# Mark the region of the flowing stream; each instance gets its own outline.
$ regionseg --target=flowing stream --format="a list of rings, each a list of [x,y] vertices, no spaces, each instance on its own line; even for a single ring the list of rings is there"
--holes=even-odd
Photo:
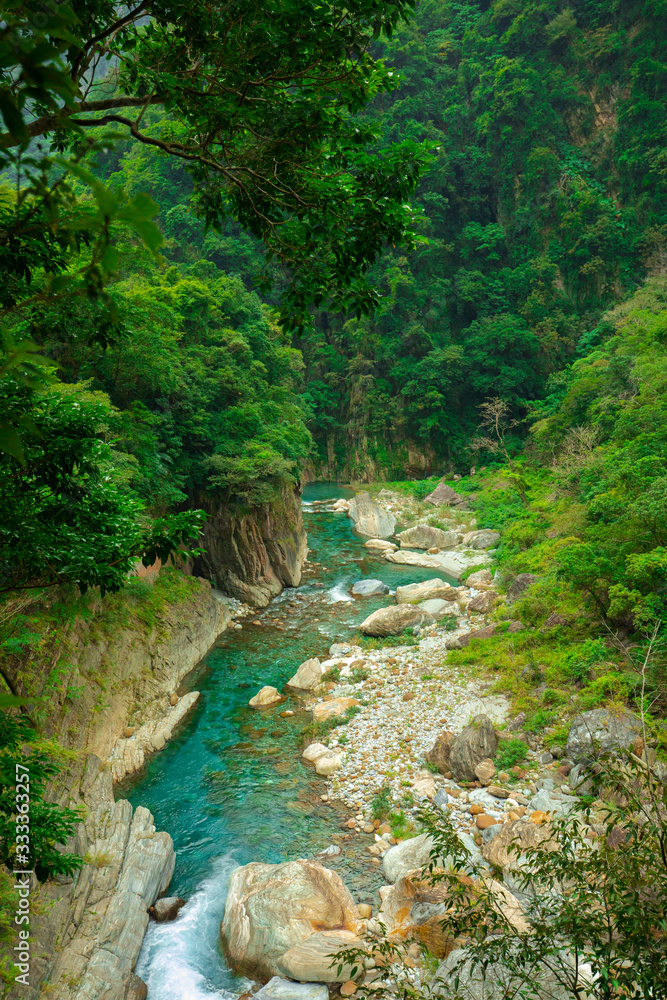
[[[380,578],[391,587],[434,577],[434,570],[384,563],[353,533],[348,515],[331,511],[331,501],[352,494],[352,490],[322,483],[304,488],[303,503],[311,563],[299,588],[285,590],[267,608],[243,621],[243,630],[228,630],[182,687],[202,692],[196,710],[166,748],[151,759],[139,778],[124,783],[117,794],[153,811],[157,828],[171,833],[177,854],[176,870],[168,895],[180,895],[189,900],[174,923],[150,924],[136,971],[148,986],[148,1000],[231,1000],[241,993],[246,982],[234,976],[224,961],[219,940],[219,927],[224,911],[228,873],[248,861],[277,862],[312,855],[341,840],[339,826],[346,813],[320,800],[326,784],[301,757],[303,733],[311,718],[297,697],[261,714],[248,709],[248,699],[267,683],[281,689],[303,660],[316,655],[325,660],[330,643],[350,641],[357,626],[368,614],[387,603],[387,597],[353,600],[348,592],[354,581],[368,577]],[[337,870],[359,902],[372,901],[381,876],[361,841],[345,845],[342,854],[325,864]],[[284,719],[280,713],[290,707],[296,715]]]

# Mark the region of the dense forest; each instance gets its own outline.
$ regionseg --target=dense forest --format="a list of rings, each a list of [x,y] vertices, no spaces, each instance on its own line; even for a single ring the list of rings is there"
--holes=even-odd
[[[58,586],[63,594],[121,592],[133,566],[199,552],[205,511],[216,505],[243,515],[309,479],[390,483],[421,498],[443,477],[470,497],[479,525],[503,532],[496,559],[503,582],[528,572],[540,579],[512,613],[538,629],[551,614],[561,615],[570,674],[554,667],[542,727],[552,721],[569,685],[590,679],[603,639],[652,649],[650,667],[640,679],[656,716],[667,710],[663,636],[667,617],[667,7],[663,0],[385,0],[355,0],[343,10],[318,3],[146,3],[119,25],[116,4],[73,0],[42,16],[39,4],[7,4],[0,27],[0,515],[0,649],[17,650],[16,625],[31,633],[17,596]],[[62,762],[59,748],[43,743],[28,716],[3,712],[0,761],[4,783],[13,754],[34,746],[39,796]],[[71,871],[79,862],[53,848],[73,831],[75,816],[44,803],[37,861],[40,876]],[[637,693],[620,658],[594,696],[627,701]],[[505,670],[503,638],[475,654],[491,669]],[[9,843],[11,803],[0,798],[0,840]],[[23,707],[14,690],[1,694],[0,706]],[[525,656],[549,659],[548,641]]]

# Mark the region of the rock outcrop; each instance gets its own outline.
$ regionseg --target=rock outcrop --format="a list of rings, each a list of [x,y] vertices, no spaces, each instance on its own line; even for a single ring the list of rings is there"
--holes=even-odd
[[[285,699],[275,687],[268,685],[264,685],[257,694],[250,699],[248,703],[249,707],[255,710],[259,710],[272,707]]]
[[[458,536],[454,531],[447,531],[428,525],[417,525],[396,535],[402,549],[421,549],[425,550],[435,547],[442,549],[452,548],[457,544]]]
[[[350,506],[349,515],[353,522],[355,530],[361,535],[374,539],[383,539],[393,535],[396,524],[396,517],[377,502],[372,500],[368,492],[363,491],[355,496]]]
[[[192,691],[179,698],[167,709],[166,714],[143,724],[130,736],[117,739],[109,759],[114,783],[139,770],[144,766],[146,756],[162,749],[173,734],[177,726],[189,713],[194,707],[199,698],[199,691]]]
[[[491,721],[486,715],[476,715],[471,724],[463,729],[461,733],[451,741],[449,757],[449,767],[454,781],[475,781],[475,768],[482,760],[493,758],[497,748],[497,737]]]
[[[584,713],[575,717],[569,732],[566,749],[568,757],[577,762],[596,757],[598,753],[616,749],[629,749],[643,728],[638,716],[626,711],[617,714],[605,709],[596,709]]]
[[[111,772],[102,768],[98,757],[88,755],[79,781],[73,783],[68,792],[70,804],[83,805],[86,816],[78,831],[75,848],[88,859],[74,880],[68,883],[50,882],[35,887],[30,930],[34,940],[30,988],[15,985],[8,993],[11,1000],[36,1000],[39,983],[48,973],[48,996],[54,1000],[125,1000],[149,919],[148,910],[168,887],[174,869],[175,857],[171,836],[156,831],[151,813],[141,806],[134,810],[128,800],[114,801]]]
[[[450,551],[433,554],[429,554],[425,552],[408,550],[400,550],[386,553],[387,561],[398,564],[418,566],[442,572],[451,577],[458,580],[471,567],[490,562],[491,557],[484,552],[467,553],[462,551]]]
[[[364,634],[377,637],[384,637],[392,635],[400,635],[406,628],[433,623],[436,619],[423,609],[413,605],[405,604],[403,605],[395,605],[379,609],[363,621],[359,627]]]
[[[308,691],[313,689],[321,683],[323,672],[320,662],[318,658],[310,658],[302,663],[294,674],[286,684],[286,688],[298,691]]]
[[[224,592],[257,607],[263,607],[286,586],[298,586],[301,580],[302,568],[307,552],[307,540],[302,518],[300,489],[285,487],[279,499],[250,509],[245,513],[233,513],[226,505],[200,501],[208,515],[203,532],[202,543],[206,551],[195,560],[194,567],[196,572],[210,580]]]
[[[482,550],[492,548],[499,542],[501,537],[498,532],[487,529],[481,529],[470,532],[463,536],[462,544],[467,547],[478,550]]]
[[[424,601],[434,599],[440,599],[450,602],[458,600],[460,594],[457,590],[440,578],[436,577],[432,579],[418,583],[396,587],[396,600],[398,604],[417,604]]]
[[[381,596],[389,593],[389,587],[380,580],[376,579],[366,579],[358,581],[352,586],[351,591],[353,595],[362,597],[377,596]]]
[[[230,965],[237,973],[262,980],[277,976],[321,982],[342,982],[349,978],[349,969],[338,975],[331,956],[344,948],[360,944],[361,925],[353,898],[337,874],[314,861],[299,860],[276,865],[252,863],[236,869],[231,874],[224,917],[221,926],[221,941]]]

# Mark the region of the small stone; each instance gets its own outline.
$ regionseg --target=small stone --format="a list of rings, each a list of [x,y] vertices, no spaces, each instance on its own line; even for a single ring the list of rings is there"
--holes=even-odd
[[[178,702],[178,695],[174,692],[170,695],[169,702],[170,706],[175,706]]]
[[[128,738],[132,737],[136,730],[132,727],[129,727],[124,730],[124,738]]]
[[[469,809],[470,814],[474,816],[484,814],[484,808],[482,805],[474,803],[476,804],[471,805]]]
[[[368,904],[362,903],[357,906],[359,914],[362,919],[368,919],[372,917],[372,906]]]
[[[408,702],[414,700],[416,696],[414,692],[407,692],[403,694],[402,699],[404,702]]]
[[[284,700],[283,696],[278,692],[276,688],[271,686],[264,686],[248,703],[250,708],[257,710],[269,707]]]
[[[363,827],[363,832],[368,834],[373,833],[374,833],[375,828],[373,824],[374,823],[366,823]]]
[[[378,829],[378,833],[383,836],[387,834],[391,834],[391,828],[389,824],[385,823],[380,825]]]
[[[507,790],[495,785],[489,785],[488,789],[488,793],[497,798],[504,799],[508,799],[510,794]]]
[[[506,772],[502,771],[498,773],[498,780],[502,783],[504,783],[510,780],[510,775]]]
[[[547,813],[541,810],[535,810],[530,814],[529,821],[532,823],[539,825],[549,821],[550,817]]]
[[[479,814],[476,818],[476,825],[478,829],[483,830],[487,829],[489,827],[497,824],[497,820],[492,817],[485,814]]]
[[[294,711],[290,710],[286,710],[280,713],[280,717],[284,718],[288,718],[294,716]]]
[[[491,779],[496,774],[496,768],[491,759],[484,759],[475,766],[475,774],[482,785],[488,785]]]
[[[341,985],[339,991],[341,995],[347,997],[352,996],[356,993],[358,989],[357,984],[350,980]]]

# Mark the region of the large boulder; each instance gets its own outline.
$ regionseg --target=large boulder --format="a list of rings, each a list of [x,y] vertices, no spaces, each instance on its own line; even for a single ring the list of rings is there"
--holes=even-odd
[[[434,842],[428,834],[421,834],[391,847],[383,857],[383,871],[389,882],[395,882],[412,870],[420,869],[429,863],[431,851],[434,847]],[[476,844],[470,835],[465,833],[457,833],[458,838],[466,849],[468,853],[468,864],[476,865],[482,862],[482,856]],[[452,866],[452,857],[437,857],[436,863],[439,867],[448,868]]]
[[[397,564],[417,566],[441,572],[455,579],[459,579],[472,567],[478,567],[482,564],[490,562],[491,558],[487,553],[458,551],[454,550],[432,554],[425,552],[409,550],[400,550],[386,553],[386,561]]]
[[[395,551],[398,547],[396,544],[385,539],[372,538],[364,543],[364,547],[368,548],[369,550],[382,552],[391,551]]]
[[[463,536],[462,543],[465,546],[477,550],[489,549],[493,547],[499,542],[501,537],[499,533],[488,529],[481,529],[470,532]]]
[[[385,875],[390,882],[395,882],[410,872],[422,868],[429,863],[430,854],[434,847],[434,840],[427,834],[421,834],[393,846],[384,855],[382,864]],[[438,859],[438,863],[443,865],[444,859]]]
[[[544,850],[558,850],[558,844],[551,839],[552,835],[551,827],[548,823],[540,824],[532,823],[524,818],[504,823],[497,834],[486,844],[481,848],[483,857],[492,865],[500,868],[517,867],[520,858],[527,849],[539,847]]]
[[[639,717],[629,712],[614,713],[606,709],[596,709],[576,716],[570,729],[566,747],[567,756],[576,762],[595,758],[599,753],[614,749],[628,749],[632,747],[636,738],[642,731],[642,725]]]
[[[491,573],[488,569],[481,569],[469,575],[466,580],[467,587],[476,587],[490,585],[493,581],[493,577]]]
[[[400,543],[400,547],[404,549],[429,549],[435,547],[442,549],[452,548],[457,544],[458,538],[455,532],[447,531],[428,525],[418,525],[400,533],[396,536]]]
[[[396,600],[398,604],[417,604],[423,601],[434,599],[440,599],[450,602],[458,600],[460,592],[440,578],[437,577],[429,580],[397,587],[396,592]]]
[[[424,610],[438,620],[448,615],[455,615],[459,613],[458,603],[439,599],[429,599],[419,603],[418,607]]]
[[[424,502],[436,505],[459,506],[465,502],[464,498],[447,485],[441,482],[433,491],[424,498]]]
[[[465,949],[452,950],[438,968],[431,987],[430,996],[446,998],[454,995],[460,1000],[504,1000],[508,997],[520,997],[528,989],[529,995],[534,995],[531,988],[539,984],[539,995],[542,1000],[571,1000],[573,993],[568,987],[561,985],[562,978],[573,980],[574,968],[565,954],[551,957],[548,962],[528,962],[521,960],[522,974],[520,978],[514,977],[506,966],[500,963],[489,964],[485,967],[472,964]],[[585,968],[580,964],[578,971],[581,1000],[593,999],[593,991],[585,988],[593,983]],[[457,988],[453,990],[455,977],[458,981]],[[562,973],[570,971],[564,978]]]
[[[399,878],[394,885],[381,888],[380,893],[382,902],[377,919],[386,929],[388,941],[398,943],[416,939],[426,946],[431,954],[440,959],[444,958],[455,946],[453,938],[443,932],[441,925],[443,916],[449,907],[447,885],[443,882],[435,883],[418,869],[407,873]]]
[[[442,958],[454,948],[454,940],[444,933],[441,925],[443,917],[452,903],[452,884],[445,880],[435,882],[419,870],[406,873],[394,885],[380,889],[382,905],[377,918],[387,929],[387,935],[390,941],[398,941],[415,938],[423,943],[435,957]],[[517,898],[501,884],[488,877],[480,879],[452,871],[457,881],[456,894],[463,889],[465,897],[472,905],[480,892],[490,893],[493,908],[507,920],[517,932],[523,933],[528,930],[523,908]]]
[[[334,958],[340,951],[362,947],[362,942],[358,935],[346,929],[336,929],[313,934],[303,941],[296,944],[279,959],[279,966],[282,972],[295,980],[328,983],[349,981],[354,972],[354,965],[345,963],[339,973],[338,966],[342,963]]]
[[[516,576],[508,589],[506,599],[508,603],[512,603],[518,599],[524,592],[528,588],[538,581],[539,577],[535,574],[527,573],[521,573]]]
[[[326,985],[318,983],[307,982],[301,983],[279,977],[274,977],[253,996],[253,1000],[329,1000],[329,991]]]
[[[318,658],[312,658],[303,662],[299,667],[294,675],[287,683],[286,687],[298,691],[309,691],[315,688],[321,683],[323,672],[320,662]]]
[[[425,755],[425,759],[428,763],[437,767],[439,772],[443,774],[449,772],[449,760],[451,747],[451,743],[454,737],[452,732],[446,731],[437,737],[433,746]]]
[[[465,728],[451,743],[449,761],[449,767],[454,781],[476,781],[475,768],[482,760],[494,757],[497,747],[497,737],[490,719],[485,715],[475,715],[472,723]]]
[[[349,515],[353,522],[356,531],[360,534],[370,538],[386,538],[394,533],[396,522],[395,516],[375,501],[373,501],[368,493],[364,491],[355,496],[350,506]]]
[[[359,706],[360,702],[352,697],[342,697],[328,701],[322,701],[313,706],[313,718],[316,723],[332,717],[343,717],[350,708],[355,706]]]
[[[275,687],[266,685],[258,693],[249,700],[249,707],[255,710],[259,710],[271,707],[281,702],[285,699]]]
[[[479,593],[468,602],[467,609],[468,613],[487,614],[494,608],[498,600],[498,596],[496,592],[492,590],[486,590]]]
[[[220,931],[223,948],[230,965],[236,973],[255,979],[267,980],[276,975],[322,982],[338,981],[331,967],[329,955],[357,941],[361,926],[353,898],[337,874],[314,861],[299,860],[280,864],[251,863],[233,871],[229,882],[225,912]],[[307,954],[293,951],[313,937],[318,938]],[[323,944],[321,936],[323,931],[334,932]],[[320,967],[315,965],[314,955],[320,956]],[[307,964],[308,975],[302,975]]]
[[[169,922],[175,920],[180,909],[186,904],[186,900],[180,897],[162,897],[156,901],[152,908],[152,914],[156,922]]]
[[[422,609],[411,605],[393,605],[376,611],[363,621],[359,627],[364,634],[376,637],[383,637],[402,634],[405,628],[435,623],[435,618]]]
[[[380,580],[376,579],[364,579],[366,580],[357,581],[353,586],[351,591],[353,595],[362,597],[375,596],[381,596],[389,593],[389,587]]]

